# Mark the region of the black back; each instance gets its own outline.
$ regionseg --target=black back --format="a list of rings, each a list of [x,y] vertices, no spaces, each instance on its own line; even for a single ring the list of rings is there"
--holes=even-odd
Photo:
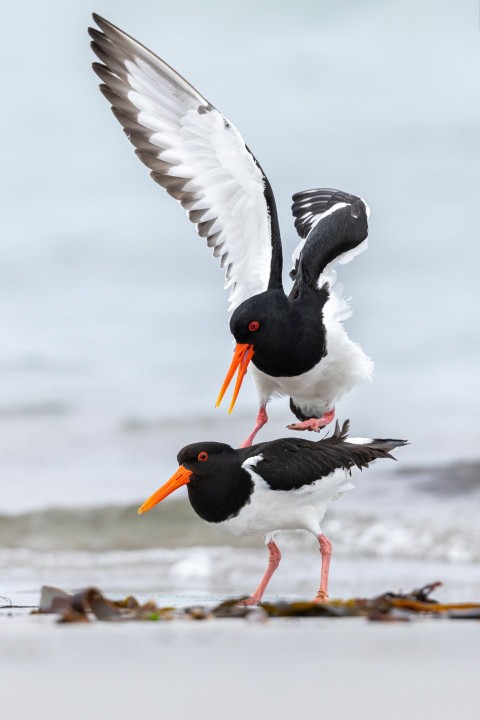
[[[255,445],[238,451],[244,458],[262,455],[263,459],[256,464],[256,469],[273,490],[290,490],[309,485],[339,469],[348,471],[355,466],[361,470],[377,459],[385,458],[396,459],[389,453],[392,449],[406,444],[405,440],[376,439],[366,444],[348,443],[349,420],[340,428],[338,421],[332,435],[316,442],[298,438],[288,438]]]

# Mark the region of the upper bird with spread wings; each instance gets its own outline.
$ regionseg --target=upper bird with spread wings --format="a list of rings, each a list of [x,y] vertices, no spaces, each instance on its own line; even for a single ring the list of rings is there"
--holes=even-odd
[[[282,249],[275,201],[270,183],[236,128],[178,73],[141,44],[95,13],[93,18],[100,29],[89,28],[92,49],[101,61],[92,65],[102,82],[100,88],[141,160],[151,171],[151,177],[182,205],[226,273],[225,287],[230,290],[231,330],[237,342],[234,357],[218,399],[217,406],[238,368],[238,375],[230,409],[231,413],[250,360],[261,405],[254,430],[242,444],[250,446],[258,430],[267,422],[266,404],[273,395],[290,395],[290,407],[301,422],[288,426],[296,430],[318,430],[333,420],[335,404],[358,380],[372,376],[373,362],[348,337],[341,322],[351,314],[347,303],[332,290],[336,274],[330,267],[335,261],[346,262],[367,247],[369,209],[363,199],[338,190],[312,189],[294,195],[292,208],[298,233],[302,239],[293,256],[293,286],[288,297],[282,285]]]

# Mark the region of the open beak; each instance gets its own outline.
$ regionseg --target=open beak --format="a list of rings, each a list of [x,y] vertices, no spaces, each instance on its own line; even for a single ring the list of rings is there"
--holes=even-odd
[[[192,472],[181,465],[173,476],[147,500],[143,504],[138,511],[140,515],[148,511],[181,486],[189,483]]]
[[[254,346],[250,344],[240,344],[236,343],[233,359],[217,399],[215,407],[219,406],[230,383],[238,367],[238,374],[232,399],[228,412],[230,414],[233,409],[249,364],[254,354]]]

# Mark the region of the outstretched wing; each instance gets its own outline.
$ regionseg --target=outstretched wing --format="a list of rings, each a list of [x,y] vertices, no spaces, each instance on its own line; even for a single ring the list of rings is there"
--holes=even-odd
[[[341,191],[329,189],[313,189],[294,194],[292,209],[297,230],[302,240],[293,253],[293,268],[290,275],[295,282],[292,293],[295,297],[304,286],[316,287],[329,278],[320,276],[327,274],[329,265],[335,262],[345,264],[368,247],[368,224],[369,208],[362,198]]]
[[[91,28],[92,48],[102,63],[94,63],[93,68],[103,82],[100,89],[112,106],[112,111],[123,127],[127,136],[136,148],[136,154],[151,171],[152,178],[166,189],[187,210],[189,218],[226,269],[225,287],[230,289],[230,310],[249,297],[281,283],[281,245],[275,204],[270,185],[261,168],[246,146],[239,132],[201,95],[172,68],[132,38],[101,17],[94,15],[94,19],[101,31]]]
[[[348,420],[341,429],[337,423],[333,434],[317,442],[296,438],[283,439],[256,445],[242,451],[247,459],[262,456],[257,465],[263,478],[273,490],[291,490],[307,486],[330,475],[337,470],[349,471],[353,467],[361,469],[365,468],[376,459],[385,458],[395,459],[389,452],[395,448],[407,444],[404,440],[388,440],[361,438],[348,438]]]

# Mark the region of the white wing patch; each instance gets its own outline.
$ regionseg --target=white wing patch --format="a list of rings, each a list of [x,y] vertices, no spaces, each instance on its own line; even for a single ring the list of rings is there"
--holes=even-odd
[[[260,453],[259,455],[249,458],[242,463],[242,468],[246,470],[248,470],[253,469],[262,459],[263,461],[263,457]]]
[[[358,437],[352,438],[354,437],[348,437],[348,439],[344,441],[347,443],[361,445],[367,445],[373,442],[373,438],[364,438]]]
[[[239,132],[188,83],[162,60],[106,20],[93,16],[103,32],[91,30],[93,50],[104,64],[94,64],[94,68],[104,84],[101,88],[140,158],[151,170],[152,178],[163,186],[186,209],[200,236],[207,238],[207,243],[226,271],[225,287],[230,289],[229,309],[233,310],[246,299],[267,289],[272,255],[270,214],[264,192],[266,180],[255,159],[248,150]]]

